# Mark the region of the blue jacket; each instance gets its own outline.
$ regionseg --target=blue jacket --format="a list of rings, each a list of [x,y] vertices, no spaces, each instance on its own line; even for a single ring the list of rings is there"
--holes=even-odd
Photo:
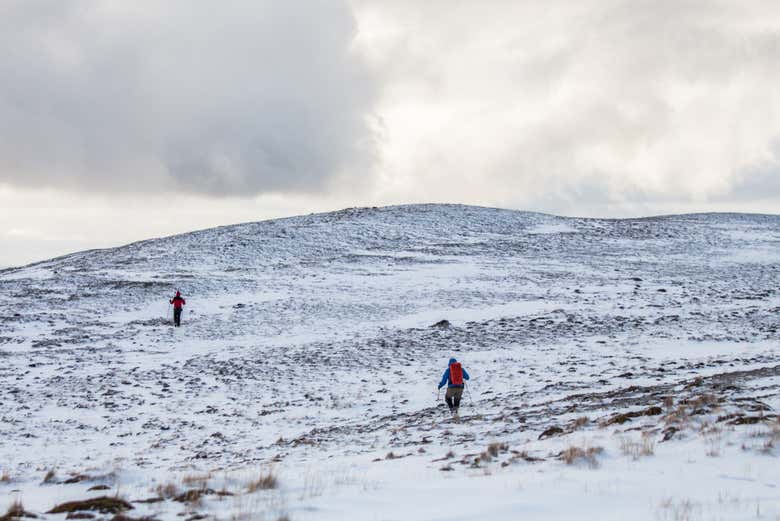
[[[453,385],[450,381],[450,370],[449,368],[451,364],[457,362],[456,358],[451,358],[449,361],[448,366],[446,370],[443,375],[438,387],[440,390],[446,383],[448,386],[448,388],[463,388],[465,384],[457,385]],[[470,378],[464,367],[462,370],[464,380],[469,380]]]

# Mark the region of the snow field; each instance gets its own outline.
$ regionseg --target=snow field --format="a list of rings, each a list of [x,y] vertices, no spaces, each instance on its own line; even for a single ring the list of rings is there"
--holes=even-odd
[[[780,268],[774,256],[753,254],[777,248],[780,218],[768,216],[702,215],[616,221],[572,219],[480,208],[433,205],[355,210],[221,228],[74,255],[0,273],[0,437],[0,511],[20,497],[26,509],[50,519],[65,519],[65,514],[43,514],[64,501],[115,493],[131,501],[158,498],[161,488],[205,491],[197,501],[179,502],[171,494],[154,503],[132,503],[129,517],[298,520],[579,519],[779,519],[780,505],[776,467],[780,368],[777,345]],[[436,400],[436,385],[450,355],[458,357],[472,376],[457,424]],[[167,299],[179,287],[188,301],[181,329],[169,327]],[[271,473],[277,486],[249,492],[251,483]],[[53,483],[40,483],[54,469]],[[104,483],[109,491],[87,490]],[[445,319],[449,327],[431,327]]]

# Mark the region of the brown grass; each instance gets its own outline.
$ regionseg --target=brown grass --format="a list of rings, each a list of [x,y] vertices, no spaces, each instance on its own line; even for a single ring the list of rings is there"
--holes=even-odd
[[[572,426],[574,429],[578,429],[589,424],[590,420],[587,416],[583,416],[576,419],[572,421]]]
[[[495,442],[488,445],[487,449],[487,453],[492,457],[496,457],[502,452],[507,452],[509,449],[508,444]]]
[[[634,440],[630,438],[622,438],[620,441],[620,447],[622,455],[630,456],[633,460],[637,460],[641,457],[654,455],[654,451],[655,443],[649,434],[643,433],[640,440]]]
[[[722,447],[722,431],[718,428],[710,428],[705,435],[705,439],[707,448],[705,454],[710,457],[717,457],[721,455]]]
[[[205,495],[214,493],[214,491],[203,487],[204,488],[192,489],[188,490],[174,497],[173,496],[173,501],[195,505],[200,504],[202,497]]]
[[[20,500],[16,499],[9,507],[6,513],[2,516],[0,516],[0,521],[10,521],[21,518],[25,517],[32,518],[37,518],[35,515],[25,511],[23,506]]]
[[[540,458],[532,456],[525,450],[521,451],[513,451],[513,459],[521,459],[527,462],[532,463],[544,461],[544,458]]]
[[[67,502],[56,506],[46,513],[54,514],[81,511],[97,511],[105,514],[110,513],[116,514],[126,510],[130,510],[134,508],[130,503],[118,497],[113,497],[101,496],[103,497],[93,498],[85,500]]]
[[[756,449],[761,453],[767,454],[771,454],[780,440],[780,424],[774,424],[768,429],[762,428],[758,428],[754,430],[748,431],[747,436],[748,438],[757,442],[763,440],[758,448],[755,444],[742,443],[741,448],[745,451]]]
[[[690,521],[695,518],[699,517],[701,506],[698,504],[693,502],[689,499],[683,499],[676,502],[671,498],[663,500],[660,504],[660,508],[663,512],[663,515],[658,517],[663,517],[663,519],[672,519],[676,521]]]
[[[759,451],[765,454],[769,454],[773,452],[775,445],[775,444],[774,440],[770,438],[765,441]]]
[[[0,482],[5,483],[10,483],[12,480],[10,473],[8,470],[4,470],[2,474],[0,476]]]
[[[689,425],[691,420],[688,407],[684,404],[680,404],[674,409],[668,412],[663,419],[664,423],[668,426],[675,425],[681,427],[685,427]]]
[[[704,407],[712,407],[718,405],[720,401],[714,394],[704,393],[695,398],[688,400],[688,404],[693,408],[696,409]]]
[[[582,448],[574,446],[570,446],[570,447],[561,452],[559,456],[567,465],[571,465],[583,460],[589,467],[594,468],[598,467],[598,463],[596,456],[603,453],[604,449],[601,447],[590,447]]]
[[[247,489],[249,493],[253,493],[259,490],[265,490],[276,489],[278,486],[278,480],[271,470],[268,470],[256,479],[251,481],[247,485]]]
[[[182,478],[182,484],[187,486],[191,486],[196,485],[202,486],[208,483],[212,478],[212,473],[206,474],[195,474],[187,475]]]
[[[657,406],[651,406],[646,409],[638,411],[634,411],[626,413],[619,413],[601,422],[601,426],[605,427],[618,424],[619,425],[632,421],[632,419],[647,416],[654,416],[661,415],[663,412],[662,408]]]
[[[43,479],[43,483],[45,484],[49,484],[57,482],[56,481],[56,474],[54,470],[55,469],[50,469],[45,475]]]
[[[165,484],[161,484],[156,487],[155,491],[159,497],[166,499],[171,499],[179,495],[180,493],[178,486],[175,484],[170,482]]]

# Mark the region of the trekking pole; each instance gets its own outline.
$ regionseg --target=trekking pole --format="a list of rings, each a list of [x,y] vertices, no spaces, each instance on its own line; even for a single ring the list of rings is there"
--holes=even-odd
[[[437,391],[437,395],[436,402],[437,402],[437,404],[440,399],[440,394],[441,390],[440,387]]]

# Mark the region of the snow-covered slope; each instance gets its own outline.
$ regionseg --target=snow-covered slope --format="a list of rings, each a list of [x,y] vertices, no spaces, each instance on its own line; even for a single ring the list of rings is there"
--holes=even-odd
[[[211,229],[112,249],[84,252],[0,273],[0,472],[7,471],[9,482],[0,484],[0,508],[21,495],[26,508],[40,514],[62,501],[102,494],[86,490],[101,481],[131,501],[158,496],[157,487],[224,489],[236,495],[205,494],[199,503],[137,503],[128,515],[175,519],[180,511],[246,519],[549,519],[595,518],[604,519],[738,519],[780,515],[775,442],[780,442],[780,355],[777,348],[780,317],[780,216],[705,214],[625,220],[571,219],[531,213],[450,205],[420,205],[344,211]],[[458,424],[438,401],[435,387],[451,354],[461,359],[472,377]],[[187,299],[182,328],[171,328],[168,300],[177,288]],[[280,478],[276,488],[248,493],[246,483],[266,471]],[[563,460],[571,447],[594,450],[570,465]],[[38,485],[49,469],[55,469],[54,483]],[[59,484],[72,474],[88,477],[75,484]]]

